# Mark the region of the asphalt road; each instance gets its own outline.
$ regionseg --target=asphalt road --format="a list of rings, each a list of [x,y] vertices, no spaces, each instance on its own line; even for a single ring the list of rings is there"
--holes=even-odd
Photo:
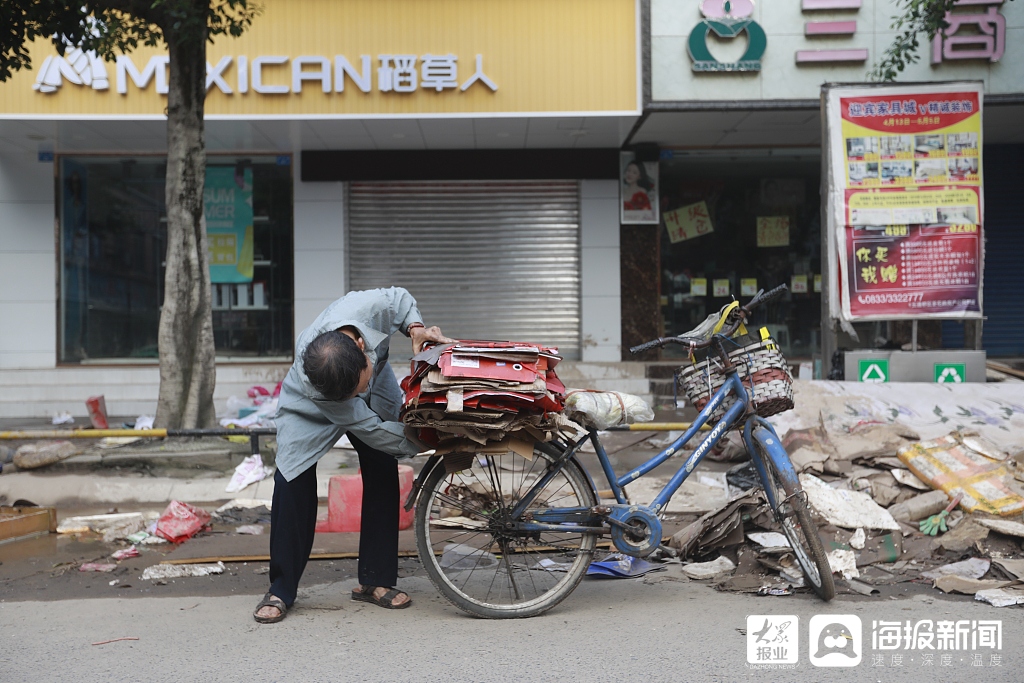
[[[683,580],[674,572],[635,580],[586,580],[566,602],[540,618],[516,621],[486,621],[467,617],[436,594],[426,578],[417,574],[399,582],[415,598],[411,610],[389,611],[347,599],[355,580],[350,578],[304,587],[295,607],[280,625],[257,625],[250,616],[258,594],[206,595],[205,585],[225,577],[180,580],[188,594],[171,597],[111,597],[20,602],[9,594],[0,605],[0,681],[175,681],[561,681],[833,681],[1019,681],[1023,662],[1024,608],[997,609],[971,600],[944,600],[937,591],[900,599],[839,597],[826,606],[810,596],[763,597],[717,592],[705,584]],[[879,653],[871,644],[872,620],[898,620],[1001,620],[1002,649],[963,647],[927,664],[922,651],[902,649]],[[808,662],[808,620],[816,614],[851,614],[863,621],[862,663],[852,668],[817,668]],[[764,671],[747,665],[747,615],[796,615],[798,654],[795,668]],[[91,643],[123,637],[139,638],[100,645]]]

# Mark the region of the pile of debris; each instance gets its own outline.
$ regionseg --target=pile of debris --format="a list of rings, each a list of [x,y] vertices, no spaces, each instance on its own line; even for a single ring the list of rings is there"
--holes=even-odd
[[[962,429],[924,441],[914,430],[900,423],[863,420],[845,426],[824,408],[818,426],[790,430],[782,437],[798,475],[837,582],[837,590],[877,596],[881,586],[910,582],[928,584],[944,592],[968,594],[997,606],[1024,604],[1024,451],[1012,456],[974,430]],[[803,586],[803,578],[788,541],[777,529],[750,462],[744,462],[726,472],[728,500],[671,536],[669,545],[691,561],[683,570],[691,578],[710,578],[720,590],[782,595]],[[724,448],[725,457],[744,451],[736,444]]]

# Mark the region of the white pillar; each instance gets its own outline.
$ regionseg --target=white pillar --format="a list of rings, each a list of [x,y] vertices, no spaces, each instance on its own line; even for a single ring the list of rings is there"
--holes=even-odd
[[[584,180],[581,189],[581,279],[582,317],[582,361],[621,361],[621,305],[618,185],[616,180]]]

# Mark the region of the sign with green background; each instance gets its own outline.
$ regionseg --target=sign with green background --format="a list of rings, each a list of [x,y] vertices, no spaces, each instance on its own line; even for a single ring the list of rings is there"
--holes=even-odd
[[[243,168],[214,166],[207,168],[204,190],[204,213],[206,217],[211,283],[247,283],[253,280],[253,233],[252,168]]]

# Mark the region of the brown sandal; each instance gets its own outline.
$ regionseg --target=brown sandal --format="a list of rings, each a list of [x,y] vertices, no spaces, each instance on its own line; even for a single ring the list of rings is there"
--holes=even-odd
[[[269,592],[267,592],[254,611],[253,615],[256,622],[264,624],[275,623],[279,622],[284,619],[288,609],[287,605],[279,598]],[[267,617],[259,616],[258,613],[262,608],[268,606],[273,607],[279,610],[279,615],[272,617]]]
[[[352,594],[352,600],[357,601],[368,602],[387,609],[403,609],[409,607],[412,603],[412,599],[400,604],[394,604],[394,600],[398,595],[407,594],[395,588],[390,588],[384,595],[379,598],[373,595],[377,587],[371,586],[365,586],[361,589],[353,589]]]

